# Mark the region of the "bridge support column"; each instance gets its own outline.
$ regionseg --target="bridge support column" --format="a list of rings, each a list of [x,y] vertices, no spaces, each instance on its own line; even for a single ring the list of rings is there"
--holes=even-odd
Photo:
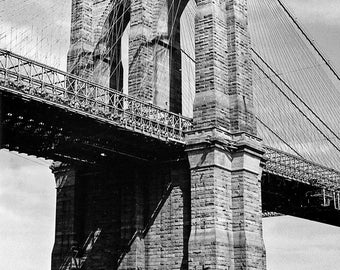
[[[192,133],[188,135],[188,145],[187,149],[191,172],[191,233],[189,245],[189,269],[265,269],[265,255],[262,232],[261,183],[260,185],[261,171],[260,164],[263,152],[259,146],[247,138],[241,138],[237,145],[231,147],[227,142],[232,139],[222,131],[217,129],[209,131]]]
[[[191,173],[191,231],[189,243],[189,269],[233,269],[233,241],[232,218],[232,211],[231,166],[231,162],[227,155],[227,151],[222,146],[214,145],[196,144],[192,142],[188,147],[188,151]],[[216,164],[214,160],[219,160],[219,156],[221,159],[221,164]]]
[[[238,148],[232,156],[231,189],[232,187],[232,211],[233,219],[232,226],[233,230],[234,254],[234,265],[235,269],[266,269],[266,261],[262,230],[262,211],[261,188],[261,179],[262,171],[261,162],[263,150],[250,139],[250,141],[245,140],[238,143]]]
[[[118,269],[123,270],[136,269],[145,270],[145,249],[144,238],[141,233],[144,227],[144,195],[145,191],[143,187],[144,183],[142,182],[143,176],[139,175],[135,172],[129,184],[125,183],[121,191],[121,196],[122,200],[121,205],[121,239],[124,241],[127,253],[123,259]]]
[[[194,104],[194,128],[187,136],[187,151],[190,164],[191,176],[191,232],[189,244],[189,269],[227,269],[238,270],[253,269],[265,269],[265,252],[262,235],[261,182],[261,161],[263,153],[261,142],[256,136],[256,125],[253,109],[253,104],[251,68],[250,40],[247,30],[247,1],[241,0],[209,1],[197,0],[198,10],[195,21],[196,87],[196,92]]]
[[[186,5],[187,1],[171,0],[131,0],[131,7],[130,35],[129,40],[129,94],[149,102],[176,113],[182,113],[181,80],[181,61],[180,38],[180,17]]]
[[[131,7],[130,31],[129,42],[129,87],[129,95],[135,96],[151,103],[153,102],[154,95],[153,91],[154,85],[153,86],[155,66],[153,56],[155,46],[152,42],[154,36],[153,31],[155,27],[155,22],[153,16],[154,10],[159,1],[143,0],[131,0]]]
[[[66,259],[70,259],[72,254],[71,247],[74,246],[79,250],[83,265],[83,269],[113,269],[117,268],[117,261],[120,254],[121,240],[121,205],[124,198],[122,198],[120,179],[126,174],[118,167],[111,171],[100,166],[82,165],[78,164],[75,168],[63,165],[53,170],[57,183],[58,187],[61,182],[60,190],[57,195],[56,228],[56,232],[55,243],[52,255],[52,270],[57,270]],[[95,243],[90,241],[95,231],[100,231]],[[122,181],[127,181],[124,177]]]
[[[92,13],[93,9],[93,0],[72,0],[71,32],[70,48],[68,53],[67,66],[68,72],[87,78],[91,75],[91,67],[93,63],[92,59],[93,43],[93,30],[92,23],[93,17]]]
[[[57,217],[56,215],[55,241],[52,253],[52,270],[59,269],[65,259],[68,255],[72,246],[78,246],[77,231],[76,218],[77,212],[76,205],[77,201],[76,190],[76,180],[75,169],[66,165],[59,165],[52,169],[53,174],[54,172],[57,188],[57,200],[56,209]]]

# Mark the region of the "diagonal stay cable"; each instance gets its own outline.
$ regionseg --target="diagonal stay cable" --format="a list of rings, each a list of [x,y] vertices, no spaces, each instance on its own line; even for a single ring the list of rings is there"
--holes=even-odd
[[[340,80],[340,77],[335,69],[329,61],[327,61],[326,56],[325,58],[324,54],[311,39],[303,28],[294,17],[291,12],[290,12],[286,6],[281,0],[277,0],[280,5],[299,30],[301,31],[302,35],[306,38],[310,45],[314,48],[317,53],[326,64],[331,71],[338,80]]]
[[[282,78],[264,59],[252,48],[251,47],[252,52],[259,58],[274,75],[283,83],[298,100],[319,120],[339,141],[340,139],[340,137],[323,121],[309,106],[286,82]],[[254,60],[253,59],[253,63],[256,64]],[[264,73],[265,73],[262,69],[261,71]],[[268,76],[267,74],[264,75]]]
[[[258,121],[266,128],[272,133],[281,141],[297,155],[302,158],[304,159],[304,157],[297,151],[287,142],[272,129],[260,119],[256,116],[255,116],[257,120]]]
[[[316,125],[304,112],[300,109],[288,95],[284,92],[278,84],[274,82],[272,78],[266,73],[254,59],[252,59],[253,64],[264,74],[267,78],[281,93],[283,95],[288,99],[291,103],[311,124],[334,148],[339,152],[340,152],[340,148],[332,142],[322,130],[318,127]]]

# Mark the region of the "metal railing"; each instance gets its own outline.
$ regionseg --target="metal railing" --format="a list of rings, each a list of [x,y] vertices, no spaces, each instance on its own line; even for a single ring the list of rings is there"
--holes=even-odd
[[[191,124],[190,119],[178,114],[175,114],[161,108],[111,89],[91,82],[76,76],[31,60],[5,50],[0,49],[0,87],[2,91],[6,91],[49,104],[64,108],[108,123],[163,140],[172,140],[182,143],[183,133],[190,128]]]
[[[340,190],[340,172],[315,163],[282,151],[266,146],[265,149],[265,156],[267,159],[264,170],[270,173],[281,176],[285,178],[298,181],[315,186],[329,190]]]

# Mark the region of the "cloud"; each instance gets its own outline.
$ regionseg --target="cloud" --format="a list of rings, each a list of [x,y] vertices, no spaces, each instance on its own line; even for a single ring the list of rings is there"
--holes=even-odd
[[[1,19],[2,32],[0,42],[1,48],[4,48],[37,61],[62,69],[66,69],[66,57],[69,45],[71,0],[54,1],[48,0],[41,1],[33,0],[23,2],[16,0],[6,0],[4,4],[0,3],[6,7],[6,12],[0,15]]]
[[[48,167],[49,163],[45,162],[46,165],[42,166],[37,164],[45,164],[37,160],[32,163],[33,159],[21,159],[15,156],[10,156],[8,153],[0,151],[0,162],[3,161],[2,164],[3,168],[0,175],[0,183],[1,187],[0,196],[0,209],[1,215],[11,218],[11,220],[16,221],[23,219],[27,221],[36,222],[36,217],[43,221],[51,217],[50,210],[54,208],[55,198],[55,184],[53,175]]]
[[[336,0],[329,0],[325,1],[315,0],[286,0],[287,5],[293,12],[295,14],[299,13],[299,17],[303,20],[314,24],[321,23],[329,25],[340,25],[340,1]]]
[[[340,242],[340,229],[337,227],[288,216],[264,219],[264,237],[267,253],[267,257],[268,269],[283,270],[297,269],[302,270],[314,270],[321,269],[336,270],[340,263],[340,259],[338,255],[340,251],[339,240]]]
[[[20,0],[3,0],[0,5],[7,11],[2,13],[2,20],[10,23],[13,27],[26,25],[31,24],[37,21],[41,21],[52,24],[58,20],[63,17],[68,18],[70,17],[71,7],[71,0],[60,0],[56,1],[52,0],[43,0],[45,1],[37,0],[24,1]]]
[[[22,269],[27,270],[50,269],[50,256],[54,240],[55,208],[55,185],[52,173],[48,167],[49,163],[43,160],[30,157],[24,155],[19,157],[16,154],[5,151],[0,151],[0,162],[1,166],[0,181],[0,231],[1,239],[0,243],[1,265],[8,270]]]

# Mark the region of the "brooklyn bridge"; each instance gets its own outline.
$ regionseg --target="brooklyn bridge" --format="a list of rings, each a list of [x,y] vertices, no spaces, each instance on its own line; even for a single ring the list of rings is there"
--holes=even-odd
[[[56,183],[56,211],[55,240],[52,255],[52,269],[266,269],[266,252],[263,239],[262,219],[266,217],[288,215],[335,226],[340,226],[340,191],[339,74],[320,48],[282,0],[226,0],[220,1],[192,0],[73,0],[71,7],[71,28],[66,71],[38,61],[31,52],[22,53],[11,48],[24,48],[32,33],[4,31],[0,35],[10,46],[0,48],[0,147],[15,153],[21,153],[53,161],[51,167]],[[11,12],[21,12],[19,7],[11,6]]]

